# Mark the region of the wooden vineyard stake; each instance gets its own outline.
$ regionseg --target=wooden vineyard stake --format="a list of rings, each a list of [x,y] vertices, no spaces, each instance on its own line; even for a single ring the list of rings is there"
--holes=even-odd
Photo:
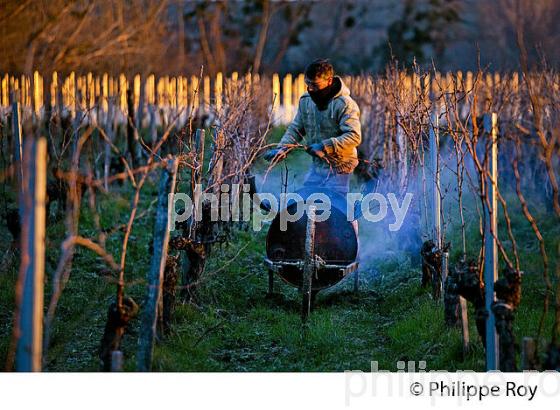
[[[432,125],[429,132],[429,145],[431,161],[431,172],[433,180],[432,189],[432,212],[433,224],[432,228],[433,242],[438,253],[443,249],[441,226],[441,205],[440,182],[439,147],[439,121],[438,110],[432,116]],[[432,279],[432,295],[435,300],[442,300],[441,295],[443,287],[443,283],[444,278],[442,278],[443,268],[438,262],[438,266],[433,266],[433,271],[437,274]],[[443,261],[443,258],[437,258]]]
[[[530,370],[535,370],[536,366],[536,346],[535,339],[530,337],[524,337],[522,340],[521,365],[522,366],[521,371]]]
[[[216,75],[214,91],[215,105],[216,112],[220,112],[222,110],[223,100],[223,76],[221,72],[218,72]]]
[[[432,117],[433,125],[430,129],[430,147],[433,183],[433,235],[436,246],[441,249],[441,226],[440,211],[441,207],[440,184],[439,159],[439,133],[438,129],[439,125],[439,118],[437,113]]]
[[[292,103],[292,75],[289,73],[285,75],[282,84],[282,97],[283,97],[282,101],[283,109],[283,123],[290,123],[293,118],[292,114],[293,110]]]
[[[469,322],[468,321],[468,311],[467,302],[465,298],[459,295],[460,309],[460,316],[462,335],[463,357],[469,352],[470,348]]]
[[[23,167],[24,165],[22,160],[23,154],[23,145],[21,123],[21,107],[19,101],[18,102],[19,97],[16,91],[13,96],[12,111],[12,130],[14,138],[15,159],[15,163],[19,165],[18,174],[19,181],[19,186],[22,187],[23,175]]]
[[[45,248],[45,213],[47,162],[47,146],[46,139],[42,137],[38,139],[29,138],[26,143],[23,160],[23,170],[26,178],[22,180],[22,190],[20,194],[20,205],[22,225],[21,246],[21,262],[16,291],[17,305],[15,332],[17,340],[16,359],[16,370],[25,372],[36,371],[41,371],[42,354],[44,280]]]
[[[496,240],[497,234],[497,180],[498,176],[497,171],[497,113],[484,116],[484,127],[486,131],[491,137],[491,146],[489,168],[489,173],[486,184],[487,188],[486,202],[484,207],[485,225],[485,253],[484,272],[485,294],[485,305],[488,315],[486,323],[486,371],[498,370],[498,360],[499,356],[497,335],[495,325],[495,318],[492,309],[492,305],[495,300],[494,283],[497,279],[498,269],[498,252]]]
[[[139,343],[137,355],[137,371],[151,371],[152,359],[158,312],[161,312],[162,290],[170,231],[168,226],[173,205],[173,194],[175,189],[178,160],[174,159],[168,166],[168,169],[163,170],[159,185],[158,202],[153,239],[153,252],[150,270],[148,274],[148,290],[141,321]]]
[[[315,238],[315,206],[309,206],[307,212],[307,221],[305,245],[305,251],[302,282],[302,304],[301,317],[302,323],[306,323],[307,320],[310,313],[312,294],[312,285],[313,277],[315,274],[316,269],[314,244]]]
[[[279,122],[280,118],[279,119],[280,99],[280,80],[278,74],[273,74],[272,79],[272,113],[273,111],[272,117],[275,124]]]
[[[447,277],[449,273],[449,253],[446,249],[442,249],[441,270],[441,279],[442,285],[445,284]],[[441,289],[444,289],[443,285]]]

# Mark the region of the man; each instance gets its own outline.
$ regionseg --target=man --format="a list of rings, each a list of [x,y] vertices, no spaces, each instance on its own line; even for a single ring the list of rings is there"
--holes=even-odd
[[[285,158],[289,150],[290,144],[300,143],[304,136],[308,154],[313,155],[313,164],[304,181],[304,186],[323,186],[333,190],[343,195],[348,194],[350,178],[354,169],[358,164],[357,147],[361,141],[360,111],[358,105],[350,96],[350,92],[339,76],[335,76],[333,67],[327,60],[319,59],[309,64],[305,69],[304,78],[308,91],[300,97],[297,114],[278,144],[277,148],[269,150],[263,157],[267,160],[281,160]]]

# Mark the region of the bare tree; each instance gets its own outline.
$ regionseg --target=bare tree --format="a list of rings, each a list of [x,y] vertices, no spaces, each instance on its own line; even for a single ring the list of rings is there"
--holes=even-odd
[[[78,70],[110,70],[115,68],[115,61],[120,66],[116,69],[131,68],[138,70],[144,67],[146,61],[155,61],[163,55],[165,34],[162,20],[165,16],[167,1],[141,0],[124,1],[116,0],[85,1],[69,0],[54,0],[47,2],[28,2],[24,8],[16,1],[6,1],[0,16],[3,31],[0,37],[0,47],[3,51],[3,68],[15,71],[22,70],[28,74],[35,68],[43,71],[58,70],[63,71]]]

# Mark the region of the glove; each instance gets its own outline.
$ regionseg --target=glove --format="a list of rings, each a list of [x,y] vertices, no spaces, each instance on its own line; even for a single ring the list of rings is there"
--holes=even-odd
[[[287,148],[281,147],[277,148],[271,149],[264,154],[263,158],[268,161],[271,161],[275,159],[282,160],[286,155]]]
[[[306,147],[306,152],[312,156],[314,156],[320,158],[324,158],[326,154],[324,150],[324,146],[322,142],[318,142],[320,143],[315,143],[310,145]]]

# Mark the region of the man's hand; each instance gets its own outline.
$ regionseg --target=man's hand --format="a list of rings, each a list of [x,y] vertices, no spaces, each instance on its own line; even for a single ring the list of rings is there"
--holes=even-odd
[[[279,147],[277,148],[271,149],[266,152],[263,157],[265,160],[270,161],[275,160],[273,161],[278,161],[283,160],[286,156],[287,148],[283,147]]]
[[[319,142],[320,143],[315,143],[310,145],[306,147],[306,152],[313,156],[320,158],[324,158],[326,154],[325,152],[323,143]]]

